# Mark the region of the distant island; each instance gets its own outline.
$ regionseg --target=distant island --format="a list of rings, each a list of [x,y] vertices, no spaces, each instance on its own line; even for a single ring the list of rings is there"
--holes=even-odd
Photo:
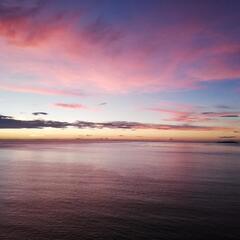
[[[234,140],[224,140],[222,141],[218,141],[217,143],[231,144],[239,144],[239,142]]]

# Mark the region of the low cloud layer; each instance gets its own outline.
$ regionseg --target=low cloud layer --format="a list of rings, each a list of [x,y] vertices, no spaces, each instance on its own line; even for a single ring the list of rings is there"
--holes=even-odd
[[[180,125],[157,124],[145,123],[135,122],[121,121],[103,122],[99,122],[77,121],[72,123],[70,122],[55,121],[35,120],[19,120],[9,116],[0,115],[0,129],[30,129],[53,128],[60,128],[60,129],[68,127],[73,127],[81,129],[89,128],[94,129],[100,129],[104,128],[113,129],[128,129],[132,130],[141,129],[169,130],[196,130],[201,131],[218,130],[222,130],[227,129],[222,127],[210,127],[206,126],[186,125],[188,124]]]
[[[54,121],[35,120],[18,120],[13,118],[9,116],[0,115],[0,129],[36,129],[49,127],[54,128],[64,128],[70,126],[72,125],[66,122]]]

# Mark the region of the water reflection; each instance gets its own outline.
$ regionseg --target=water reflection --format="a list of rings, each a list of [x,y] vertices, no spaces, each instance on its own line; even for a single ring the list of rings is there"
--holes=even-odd
[[[227,239],[239,239],[238,221],[240,209],[240,165],[238,148],[199,145],[132,143],[99,144],[53,144],[49,145],[37,144],[20,145],[0,149],[0,204],[1,208],[0,239],[146,239],[180,239],[184,238],[205,239],[209,237],[215,237]]]

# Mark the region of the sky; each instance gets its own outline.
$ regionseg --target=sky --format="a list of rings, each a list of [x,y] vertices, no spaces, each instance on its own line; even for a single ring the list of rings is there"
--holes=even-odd
[[[0,139],[123,139],[181,141],[240,141],[240,2],[236,0],[206,0],[202,1],[190,0],[67,0],[1,0],[0,5]]]

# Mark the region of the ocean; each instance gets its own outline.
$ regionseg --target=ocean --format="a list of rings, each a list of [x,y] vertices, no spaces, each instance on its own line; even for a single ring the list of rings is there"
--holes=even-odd
[[[200,143],[167,143],[133,142],[81,143],[12,143],[0,143],[0,240],[71,240],[75,239],[84,240],[97,239],[108,240],[123,239],[150,240],[161,239],[165,240],[178,239],[204,240],[209,239],[240,239],[240,146],[228,144]]]

